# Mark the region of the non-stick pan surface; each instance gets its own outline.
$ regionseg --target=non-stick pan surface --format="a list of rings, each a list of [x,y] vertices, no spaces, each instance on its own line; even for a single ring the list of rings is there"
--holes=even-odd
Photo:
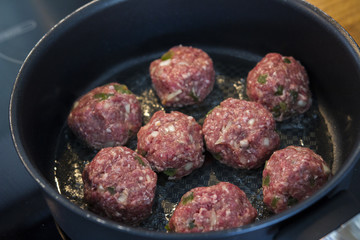
[[[302,211],[320,199],[341,189],[343,180],[347,178],[359,157],[360,145],[360,112],[354,105],[360,101],[360,53],[358,47],[341,27],[317,9],[302,1],[262,0],[247,1],[231,0],[170,0],[134,0],[128,1],[109,0],[94,2],[69,16],[46,35],[31,52],[21,69],[14,87],[10,108],[10,120],[14,142],[20,157],[29,171],[44,191],[46,199],[55,219],[72,239],[116,239],[123,237],[162,239],[167,238],[182,239],[186,235],[166,234],[164,227],[181,195],[193,187],[210,185],[220,181],[229,181],[241,187],[259,211],[259,217],[255,223],[231,230],[201,234],[186,234],[187,239],[209,238],[213,239],[248,238],[271,236],[283,221]],[[207,154],[204,166],[178,181],[169,181],[159,174],[158,188],[152,216],[139,227],[135,228],[113,222],[90,212],[82,199],[80,174],[85,163],[90,161],[95,152],[85,146],[66,128],[66,118],[74,101],[92,88],[111,81],[127,84],[132,91],[139,96],[143,106],[144,124],[155,111],[162,108],[151,86],[148,71],[149,63],[171,47],[180,44],[202,48],[211,56],[214,62],[217,78],[214,90],[203,103],[186,108],[166,109],[166,111],[177,110],[193,116],[200,122],[207,112],[227,97],[246,98],[244,87],[248,71],[268,52],[278,52],[287,56],[292,55],[304,65],[309,74],[314,100],[313,106],[307,113],[276,125],[281,135],[281,148],[290,145],[308,146],[321,155],[331,166],[334,176],[326,186],[309,199],[278,215],[272,215],[263,207],[261,199],[261,170],[235,170],[218,163]],[[136,145],[136,139],[128,145],[134,149]]]
[[[127,85],[139,98],[142,108],[144,124],[149,120],[153,113],[159,110],[171,111],[176,110],[192,116],[202,124],[206,113],[228,97],[246,99],[246,75],[261,57],[254,54],[240,52],[234,49],[222,49],[203,46],[197,46],[208,52],[213,60],[216,73],[216,83],[214,89],[204,102],[192,106],[177,108],[164,108],[161,104],[153,89],[149,75],[149,66],[151,61],[161,56],[162,53],[153,54],[146,56],[142,56],[141,60],[132,59],[120,65],[116,69],[112,69],[113,75],[105,74],[83,89],[88,92],[88,87],[109,82],[119,82]],[[262,200],[262,173],[263,167],[255,170],[237,170],[219,163],[207,152],[204,166],[180,180],[170,181],[163,174],[159,174],[155,202],[151,216],[139,226],[150,230],[165,231],[165,226],[181,196],[194,187],[214,185],[220,181],[226,181],[237,185],[246,193],[251,202],[258,212],[257,221],[265,220],[272,215],[265,207]],[[50,168],[48,173],[54,173],[54,176],[48,176],[54,179],[59,192],[76,204],[84,209],[88,209],[86,204],[83,200],[83,186],[81,175],[85,164],[91,161],[96,151],[89,148],[74,136],[64,122],[64,127],[59,136],[59,141],[55,158],[54,172]],[[324,118],[318,108],[315,93],[313,105],[309,111],[302,115],[277,124],[277,129],[281,137],[281,148],[291,145],[309,147],[322,156],[329,166],[333,167],[333,152],[332,137],[327,128]],[[136,139],[132,139],[127,146],[134,150],[136,149]]]

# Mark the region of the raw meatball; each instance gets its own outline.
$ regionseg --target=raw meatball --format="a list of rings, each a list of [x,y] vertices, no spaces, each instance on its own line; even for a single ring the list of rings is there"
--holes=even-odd
[[[203,137],[201,127],[195,120],[195,119],[180,112],[174,111],[170,113],[166,113],[163,111],[158,111],[153,115],[148,124],[147,124],[140,129],[137,135],[138,139],[137,151],[147,159],[154,170],[158,172],[163,172],[169,176],[169,179],[177,179],[189,174],[195,169],[201,167],[204,161],[204,156]]]
[[[258,102],[265,106],[268,110],[272,112],[276,121],[282,121],[289,118],[294,115],[306,112],[310,107],[312,102],[310,89],[309,88],[309,79],[307,73],[302,65],[292,57],[286,57],[276,53],[268,53],[249,73],[247,79],[247,94],[252,101]]]
[[[135,135],[141,126],[142,119],[141,106],[135,95],[124,85],[116,83],[111,83],[98,87],[89,92],[76,101],[68,117],[68,125],[74,133],[87,143],[90,146],[96,149],[100,149],[106,147],[119,146],[125,144],[131,136]]]
[[[248,169],[260,167],[264,163],[266,159],[279,145],[280,139],[275,130],[275,122],[272,114],[259,103],[230,98],[222,102],[210,112],[204,120],[203,129],[207,150],[211,152],[216,159],[229,166],[236,168],[243,168]]]
[[[84,184],[84,199],[89,205],[90,209],[95,212],[119,222],[127,224],[135,225],[139,223],[150,215],[155,194],[157,178],[156,173],[152,171],[147,160],[130,149],[123,147],[110,147],[100,150],[91,162],[85,166],[82,176]]]
[[[324,160],[310,149],[303,147],[290,146],[286,148],[275,152],[273,154],[267,162],[263,174],[263,201],[270,209],[276,213],[286,210],[295,204],[311,196],[323,186],[328,180],[331,174],[329,168]]]
[[[257,215],[257,211],[251,204],[242,190],[233,184],[226,182],[221,182],[216,185],[208,187],[201,187],[195,188],[183,195],[180,202],[177,206],[168,224],[168,230],[175,232],[201,232],[216,231],[226,229],[234,228],[248,224],[254,221]]]
[[[181,45],[172,48],[159,59],[152,62],[150,66],[150,74],[152,82],[157,94],[161,100],[162,104],[166,106],[177,106],[177,107],[194,104],[203,101],[208,94],[212,91],[215,80],[215,74],[211,58],[202,50],[196,48],[181,46]]]

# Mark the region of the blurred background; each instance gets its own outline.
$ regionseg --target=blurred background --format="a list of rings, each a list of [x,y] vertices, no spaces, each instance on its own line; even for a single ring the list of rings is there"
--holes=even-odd
[[[83,5],[87,4],[90,0],[63,0],[59,1],[39,0],[0,0],[0,113],[0,158],[0,239],[67,239],[57,227],[43,199],[36,182],[30,177],[17,155],[12,142],[9,129],[8,108],[12,87],[22,63],[35,44],[40,40],[42,36],[64,17]],[[312,4],[318,7],[336,20],[347,30],[357,43],[360,43],[360,0],[307,0]],[[340,224],[352,216],[348,215],[339,218]],[[329,227],[329,232],[339,226],[335,222],[333,226]],[[339,199],[340,202],[346,204],[349,199]],[[359,168],[355,172],[359,177]]]

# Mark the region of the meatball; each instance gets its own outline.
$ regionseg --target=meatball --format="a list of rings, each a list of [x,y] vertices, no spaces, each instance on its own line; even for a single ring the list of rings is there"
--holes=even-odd
[[[328,180],[331,174],[330,170],[325,161],[310,149],[304,147],[290,146],[287,148],[274,152],[267,162],[263,172],[263,201],[273,212],[278,213],[287,209],[299,202],[311,196],[323,186]]]
[[[90,146],[96,149],[100,149],[105,147],[120,146],[126,144],[130,137],[136,134],[141,126],[142,120],[141,106],[135,95],[124,85],[116,83],[111,83],[98,87],[87,93],[74,103],[73,107],[68,117],[68,125],[73,132]]]
[[[126,147],[119,146],[117,147],[111,147],[100,150],[91,162],[85,166],[82,176],[84,184],[84,199],[89,204],[89,208],[93,211],[116,221],[132,225],[136,225],[146,218],[150,215],[154,199],[156,187],[157,177],[156,173],[152,171],[147,160],[130,149]]]
[[[137,151],[147,159],[154,170],[158,172],[163,172],[167,175],[169,179],[178,179],[186,175],[190,174],[193,170],[202,166],[204,161],[204,156],[203,137],[201,127],[195,120],[195,119],[180,112],[174,111],[170,113],[166,113],[163,111],[158,111],[153,115],[148,124],[147,124],[140,129],[137,135],[138,139]]]
[[[280,141],[280,137],[275,130],[275,121],[271,113],[260,104],[255,102],[251,102],[237,99],[229,98],[222,102],[209,113],[204,120],[203,129],[207,150],[211,152],[216,159],[225,164],[232,167],[237,168],[251,169],[260,167],[271,154],[279,145]]]
[[[291,56],[287,57],[281,55],[277,53],[269,53],[250,71],[247,77],[247,96],[253,101],[259,102],[272,112],[276,121],[282,121],[289,118],[294,115],[306,112],[310,107],[312,102],[310,89],[309,88],[309,79],[307,73],[301,64]]]
[[[178,232],[202,232],[215,231],[239,227],[250,223],[254,221],[257,215],[257,211],[251,204],[242,190],[233,184],[226,182],[221,182],[216,185],[208,187],[200,187],[192,189],[183,195],[172,216],[167,227],[169,231]]]
[[[174,106],[179,107],[194,104],[203,101],[208,94],[212,91],[215,80],[215,73],[212,60],[205,52],[200,49],[182,46],[181,45],[172,48],[159,59],[153,61],[150,66],[150,74],[152,82],[157,94],[161,100],[162,104],[166,106]]]

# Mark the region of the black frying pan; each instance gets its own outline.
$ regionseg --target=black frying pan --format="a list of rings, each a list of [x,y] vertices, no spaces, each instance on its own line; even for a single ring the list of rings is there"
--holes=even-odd
[[[233,239],[272,238],[283,222],[309,207],[317,201],[342,189],[360,155],[359,148],[360,113],[355,105],[360,99],[360,50],[346,32],[331,19],[314,7],[302,1],[279,1],[259,0],[249,1],[227,0],[171,0],[141,0],[121,1],[109,0],[93,2],[69,16],[46,35],[32,51],[22,67],[14,87],[10,107],[11,129],[18,153],[28,170],[44,190],[44,195],[57,222],[72,239],[117,239],[122,237],[158,239],[172,238],[179,239]],[[201,105],[167,110],[178,110],[192,115],[201,122],[206,112],[227,97],[246,98],[244,87],[247,73],[267,52],[278,52],[284,55],[292,55],[302,63],[308,71],[315,103],[306,114],[277,125],[281,138],[281,146],[298,145],[309,147],[321,155],[331,166],[334,176],[328,184],[311,198],[278,215],[273,215],[264,208],[261,199],[261,169],[249,171],[231,169],[218,163],[208,156],[203,167],[180,181],[170,182],[160,175],[153,215],[139,227],[135,228],[116,223],[91,213],[82,199],[82,187],[79,175],[85,163],[96,153],[82,144],[67,128],[65,121],[74,100],[94,87],[112,81],[124,82],[141,99],[145,123],[154,111],[162,108],[152,90],[148,70],[149,63],[171,47],[180,44],[202,48],[213,58],[217,79],[214,91]],[[200,234],[166,234],[164,227],[174,206],[183,193],[194,187],[214,184],[218,181],[230,181],[243,189],[260,213],[255,223],[231,230]],[[136,139],[128,143],[133,149],[136,145]]]

